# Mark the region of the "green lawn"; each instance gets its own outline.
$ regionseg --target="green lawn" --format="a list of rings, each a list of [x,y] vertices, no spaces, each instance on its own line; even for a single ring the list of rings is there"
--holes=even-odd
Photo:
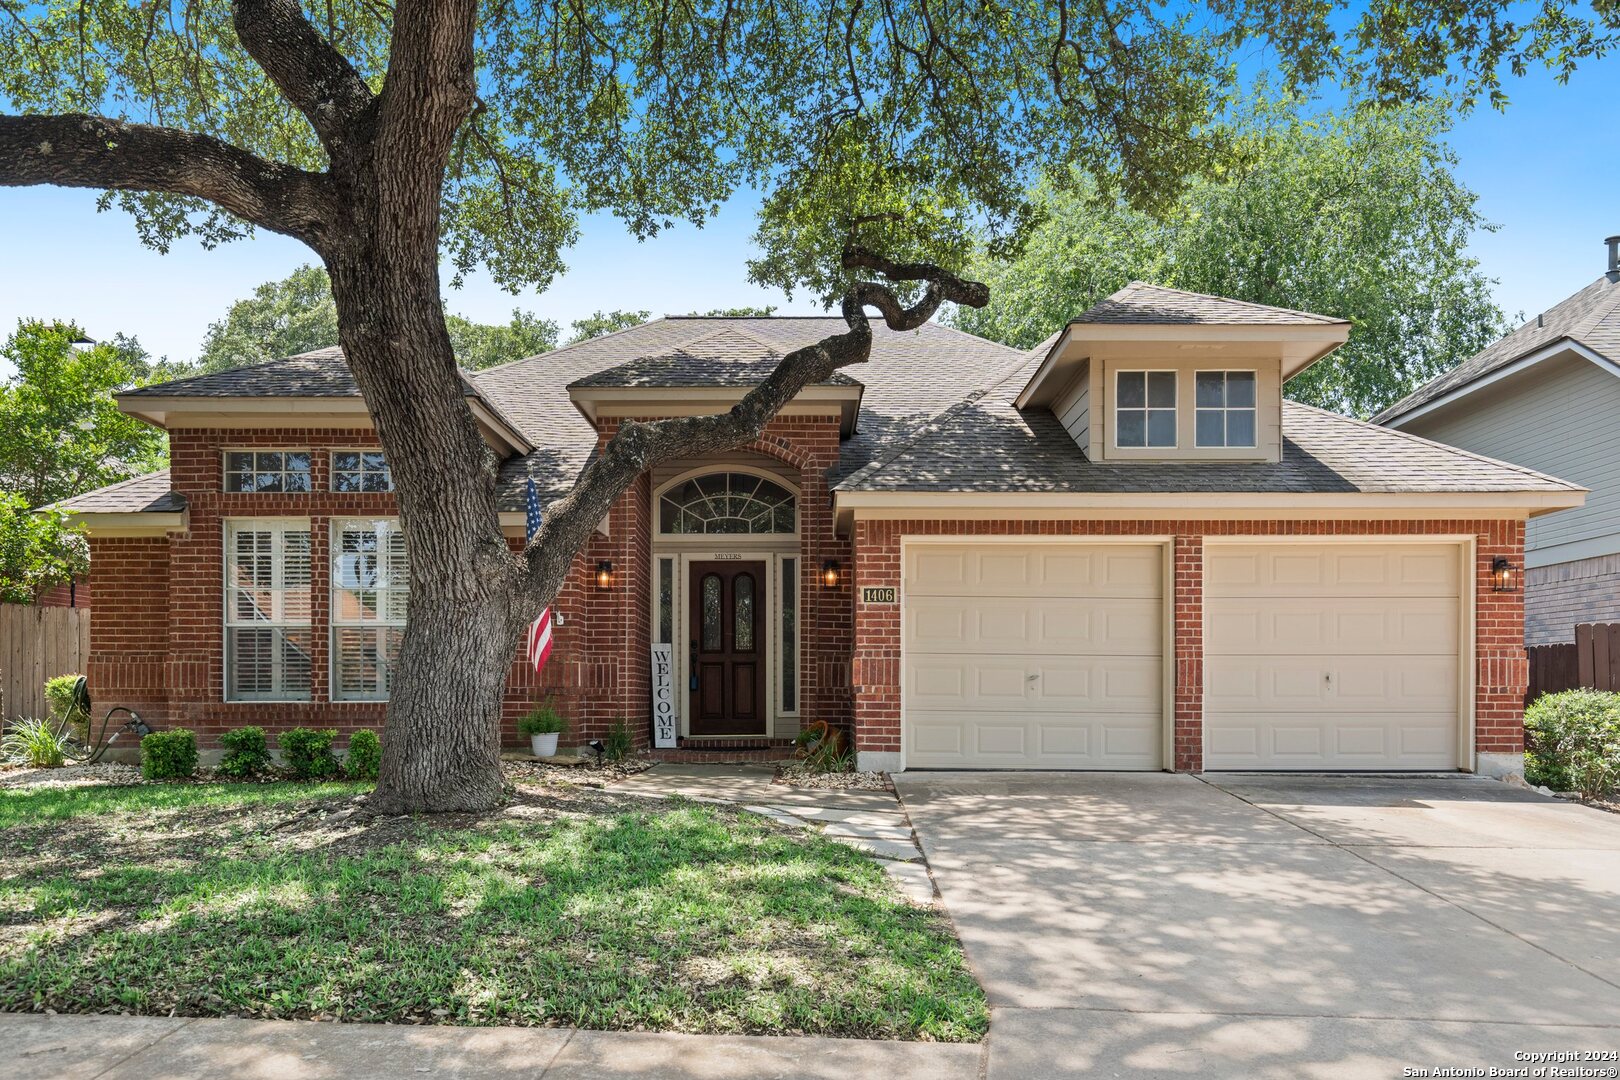
[[[877,866],[857,852],[724,807],[642,801],[561,784],[523,789],[508,810],[484,818],[343,820],[361,785],[207,785],[0,790],[0,1009],[489,1024],[561,1024],[598,1028],[975,1040],[987,1029],[988,1009],[945,919],[901,902]]]

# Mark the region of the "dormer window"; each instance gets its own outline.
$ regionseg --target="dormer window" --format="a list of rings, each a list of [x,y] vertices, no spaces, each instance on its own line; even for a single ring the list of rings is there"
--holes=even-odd
[[[1195,375],[1195,444],[1199,447],[1253,448],[1256,444],[1256,373],[1252,371],[1197,371]]]
[[[1116,445],[1121,448],[1174,448],[1177,444],[1177,376],[1174,370],[1155,371],[1121,370],[1116,375]]]

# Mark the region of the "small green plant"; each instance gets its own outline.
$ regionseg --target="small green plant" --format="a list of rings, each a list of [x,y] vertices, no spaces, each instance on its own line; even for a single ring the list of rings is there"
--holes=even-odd
[[[819,773],[851,772],[854,766],[854,753],[846,745],[843,732],[826,721],[814,721],[800,731],[795,740],[797,755],[809,771]]]
[[[605,760],[616,762],[625,759],[630,753],[633,747],[633,740],[628,722],[625,718],[621,717],[614,721],[603,741],[603,756]]]
[[[518,720],[517,727],[520,734],[527,736],[541,734],[564,733],[567,729],[567,720],[553,703],[551,699],[547,698],[538,704]]]
[[[377,733],[371,730],[358,730],[350,737],[345,764],[345,770],[350,778],[364,780],[376,780],[379,774],[381,751],[380,739]]]
[[[56,768],[64,765],[67,734],[61,726],[47,719],[19,718],[13,722],[0,742],[0,755],[7,763],[36,768]]]
[[[146,735],[141,741],[141,771],[146,780],[164,780],[189,778],[194,774],[198,760],[198,755],[195,738],[191,731],[184,729],[172,729]]]
[[[47,680],[43,686],[50,718],[60,725],[67,725],[82,741],[86,736],[89,717],[79,708],[75,698],[76,685],[82,676],[75,674],[65,674]]]
[[[305,780],[334,778],[342,774],[341,766],[332,749],[337,733],[334,729],[295,728],[282,733],[278,739],[283,762],[295,779]]]
[[[229,731],[220,738],[226,752],[219,766],[221,774],[236,779],[242,779],[261,774],[269,768],[270,756],[265,732],[261,727],[247,726]]]
[[[1585,799],[1603,798],[1620,787],[1620,693],[1581,689],[1543,695],[1528,707],[1525,716],[1527,743],[1526,778],[1560,790],[1575,790]]]

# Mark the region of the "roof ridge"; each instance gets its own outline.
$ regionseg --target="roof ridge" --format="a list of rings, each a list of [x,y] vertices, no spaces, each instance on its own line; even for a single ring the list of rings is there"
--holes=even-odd
[[[561,345],[554,349],[479,369],[472,373],[475,379],[486,374],[543,359],[554,359],[565,353],[615,337],[630,333],[661,322],[672,321],[671,317],[666,315],[592,337]],[[679,344],[672,347],[680,348]]]
[[[123,480],[87,491],[78,493],[35,508],[36,512],[62,507],[75,500],[91,495],[117,491],[134,484],[160,479],[168,479],[171,469],[167,466],[161,469],[139,475],[128,477]]]
[[[1599,324],[1615,314],[1620,307],[1620,288],[1608,289],[1607,294],[1586,317],[1577,323],[1566,336],[1577,339],[1595,330]],[[1586,287],[1589,288],[1606,279],[1606,275],[1595,280]]]
[[[1396,435],[1408,441],[1445,451],[1457,457],[1472,459],[1495,465],[1575,491],[1589,491],[1590,489],[1530,468],[1433,440],[1399,429],[1352,417],[1313,405],[1285,398],[1284,404],[1295,408],[1307,410],[1335,420],[1368,428],[1377,432]]]
[[[746,331],[727,326],[715,328],[708,333],[699,336],[688,341],[684,344],[676,347],[677,352],[686,352],[693,346],[723,335],[734,335],[761,347],[774,356],[781,357],[787,355],[780,351],[778,347]]]
[[[160,387],[170,387],[186,385],[204,379],[214,378],[232,373],[267,367],[305,354],[295,354],[291,356],[274,358],[247,364],[238,365],[220,370],[204,372],[159,382],[140,385],[118,393],[133,395],[140,395],[150,390]]]
[[[1267,304],[1226,296],[1202,293],[1135,279],[1106,297],[1069,322],[1076,322],[1108,301],[1113,300],[1137,288],[1153,290],[1202,300],[1206,300],[1263,311],[1283,312],[1325,324],[1350,323],[1348,319],[1272,304]]]

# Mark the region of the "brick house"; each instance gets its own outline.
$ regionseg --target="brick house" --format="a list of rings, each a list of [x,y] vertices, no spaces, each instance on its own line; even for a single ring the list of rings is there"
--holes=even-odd
[[[540,680],[515,656],[506,708],[509,722],[547,693],[572,717],[568,744],[600,737],[621,716],[648,743],[652,645],[672,645],[680,754],[783,745],[809,720],[846,725],[865,767],[1517,770],[1526,672],[1518,579],[1528,518],[1582,503],[1582,488],[1517,467],[1282,400],[1282,382],[1347,340],[1343,320],[1133,284],[1074,320],[1041,347],[1026,354],[934,324],[906,334],[877,330],[871,361],[802,392],[755,443],[721,456],[669,464],[644,475],[600,525],[557,603],[556,651]],[[170,431],[172,469],[69,501],[89,532],[98,590],[88,673],[99,701],[132,705],[161,725],[187,725],[208,743],[234,724],[380,726],[408,596],[408,556],[394,520],[387,465],[338,352],[330,350],[125,393],[120,407]],[[669,318],[467,376],[468,401],[504,463],[501,520],[514,546],[522,542],[525,480],[554,500],[622,420],[725,410],[786,351],[840,330],[837,318]]]

